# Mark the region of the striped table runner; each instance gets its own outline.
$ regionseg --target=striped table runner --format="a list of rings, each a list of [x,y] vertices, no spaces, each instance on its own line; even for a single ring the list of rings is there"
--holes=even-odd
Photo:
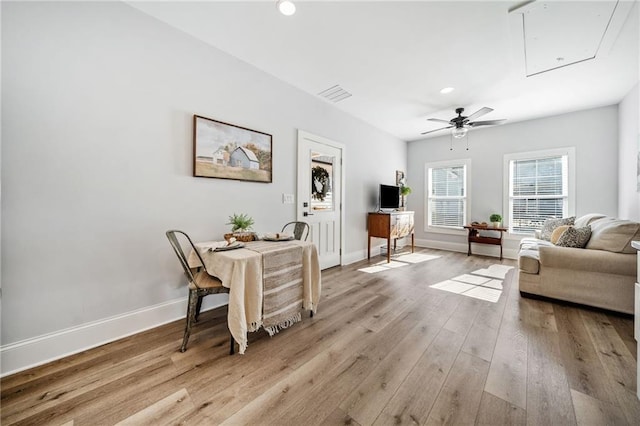
[[[301,321],[301,312],[303,308],[303,265],[302,260],[303,248],[295,243],[258,241],[246,247],[262,254],[263,262],[263,327],[271,336],[283,329]]]

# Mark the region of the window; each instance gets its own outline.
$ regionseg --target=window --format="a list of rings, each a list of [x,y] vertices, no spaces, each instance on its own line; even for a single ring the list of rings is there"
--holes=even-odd
[[[426,183],[427,193],[425,198],[427,203],[425,211],[427,212],[425,224],[427,228],[432,227],[457,228],[461,227],[466,223],[469,205],[468,200],[469,196],[467,180],[470,166],[470,160],[451,161],[426,164]]]
[[[508,206],[509,230],[513,233],[530,233],[537,229],[541,229],[545,219],[566,217],[573,214],[575,201],[574,192],[574,163],[575,151],[573,147],[564,149],[528,153],[505,155],[506,176],[508,176]]]

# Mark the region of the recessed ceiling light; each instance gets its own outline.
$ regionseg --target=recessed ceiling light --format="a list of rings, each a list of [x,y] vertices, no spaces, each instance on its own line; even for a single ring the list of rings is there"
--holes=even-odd
[[[296,10],[296,6],[295,5],[292,1],[288,0],[278,0],[277,2],[277,6],[279,10],[282,14],[286,16],[290,16],[294,14]]]
[[[441,95],[442,94],[447,94],[453,92],[455,89],[452,87],[446,87],[440,90]]]

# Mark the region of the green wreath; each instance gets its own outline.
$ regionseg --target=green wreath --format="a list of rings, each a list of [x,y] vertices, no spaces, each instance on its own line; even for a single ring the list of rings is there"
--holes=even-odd
[[[329,175],[328,171],[324,168],[320,166],[316,166],[312,168],[312,180],[311,184],[312,192],[312,198],[323,202],[329,189]]]

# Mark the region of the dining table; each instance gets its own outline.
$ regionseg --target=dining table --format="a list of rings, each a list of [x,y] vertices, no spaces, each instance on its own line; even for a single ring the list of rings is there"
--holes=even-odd
[[[299,240],[279,240],[273,241],[260,240],[235,244],[240,248],[229,249],[218,241],[200,242],[193,243],[203,259],[205,269],[209,274],[221,280],[223,286],[229,288],[228,327],[234,339],[238,344],[240,354],[244,353],[248,344],[247,334],[263,328],[271,335],[300,321],[302,312],[310,311],[312,315],[316,312],[321,291],[321,276],[317,248],[313,243]],[[196,253],[192,251],[188,258],[189,266],[193,268],[202,266]]]

